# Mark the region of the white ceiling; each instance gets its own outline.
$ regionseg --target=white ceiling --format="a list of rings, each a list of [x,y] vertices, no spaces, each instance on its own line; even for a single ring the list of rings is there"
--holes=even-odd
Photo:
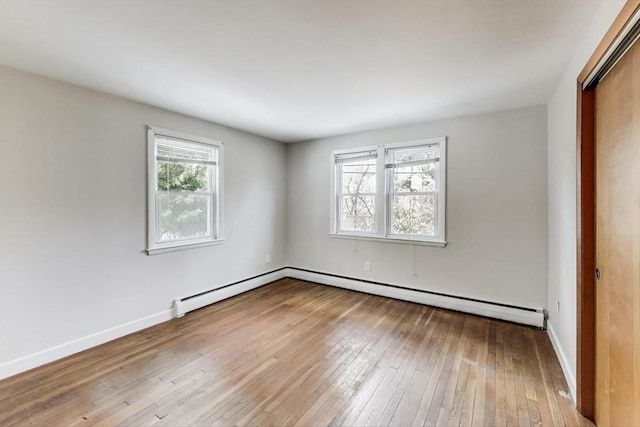
[[[521,107],[546,103],[574,49],[584,33],[600,0],[539,0],[321,1],[94,0],[90,1],[51,0],[33,1],[0,0],[0,63],[223,124],[285,142],[296,141],[446,117]]]

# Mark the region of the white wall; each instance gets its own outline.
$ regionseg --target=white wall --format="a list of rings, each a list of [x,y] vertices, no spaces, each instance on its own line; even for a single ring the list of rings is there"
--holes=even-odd
[[[576,85],[578,75],[617,15],[625,2],[614,0],[606,0],[600,5],[592,23],[569,63],[548,105],[548,160],[549,252],[548,303],[549,311],[548,328],[571,390],[575,398],[576,352],[576,263],[577,259],[576,242],[576,105],[577,98]],[[556,309],[559,301],[560,310]]]
[[[285,265],[284,233],[286,148],[284,144],[156,108],[5,67],[0,67],[0,368],[9,366],[18,359],[143,318],[167,312],[173,299],[241,280]],[[151,256],[146,256],[146,124],[222,140],[225,144],[225,243],[216,246]],[[271,254],[271,264],[265,264],[265,254]]]
[[[418,124],[298,143],[288,146],[287,195],[287,259],[290,266],[443,293],[532,308],[546,308],[547,254],[547,232],[546,107],[539,106],[530,108]],[[334,238],[329,236],[330,152],[335,149],[416,139],[443,135],[448,137],[447,193],[447,247],[441,248]],[[363,271],[366,260],[372,263],[372,271]]]
[[[603,2],[547,106],[438,121],[300,143],[288,146],[225,127],[5,67],[0,67],[0,368],[16,360],[135,320],[167,311],[174,299],[287,265],[521,306],[548,308],[550,333],[573,392],[575,388],[576,325],[575,252],[575,79],[623,4],[623,0],[607,0]],[[338,148],[406,140],[441,135],[449,136],[447,248],[438,248],[329,238],[329,151]],[[147,257],[144,252],[146,245],[146,123],[225,141],[226,242],[219,246]],[[364,260],[372,261],[372,271],[363,271]],[[265,254],[271,254],[271,265],[264,264]]]

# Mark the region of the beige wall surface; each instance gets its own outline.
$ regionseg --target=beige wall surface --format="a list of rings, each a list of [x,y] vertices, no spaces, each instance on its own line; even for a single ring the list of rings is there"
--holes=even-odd
[[[437,121],[298,143],[287,146],[287,195],[287,257],[289,265],[302,268],[448,294],[532,308],[546,308],[547,252],[547,181],[546,106],[537,107]],[[448,243],[445,248],[329,237],[330,153],[336,149],[410,140],[447,135],[447,186],[446,239]],[[371,261],[371,271],[364,271],[364,261]]]
[[[167,310],[174,299],[217,287],[284,266],[285,188],[286,149],[284,144],[160,109],[5,67],[0,67],[0,366],[5,363]],[[146,124],[224,141],[225,147],[224,184],[225,242],[215,246],[149,256],[145,252],[147,245]],[[271,258],[270,264],[264,263],[267,253]]]
[[[605,0],[547,105],[436,121],[286,145],[226,127],[6,67],[0,66],[0,365],[170,309],[172,299],[211,289],[286,265],[454,295],[528,307],[548,308],[550,330],[570,385],[575,388],[575,124],[575,78],[625,1]],[[333,238],[329,236],[329,154],[335,149],[432,137],[448,136],[447,195],[447,247],[441,248],[415,245]],[[150,256],[146,256],[146,124],[221,140],[225,142],[225,242],[217,246]],[[364,271],[364,261],[371,261],[371,271]]]
[[[576,131],[577,77],[625,2],[620,0],[608,0],[601,3],[592,23],[584,37],[582,43],[578,46],[548,104],[548,156],[549,252],[548,302],[549,312],[548,327],[572,392],[575,396],[576,350],[576,265],[577,259],[576,244]]]

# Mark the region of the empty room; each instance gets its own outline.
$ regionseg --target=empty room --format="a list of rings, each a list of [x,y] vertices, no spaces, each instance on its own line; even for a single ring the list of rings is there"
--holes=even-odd
[[[227,426],[409,426],[640,425],[640,41],[640,0],[0,0],[0,426],[220,425]]]

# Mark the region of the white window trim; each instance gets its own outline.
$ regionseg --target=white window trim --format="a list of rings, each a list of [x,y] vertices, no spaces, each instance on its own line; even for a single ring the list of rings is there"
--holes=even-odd
[[[148,240],[147,254],[151,255],[221,244],[224,240],[223,232],[224,228],[223,202],[224,198],[223,166],[224,162],[224,142],[149,125],[147,129],[147,184],[148,228],[147,232]],[[175,139],[215,146],[218,152],[217,157],[216,174],[214,194],[216,194],[214,208],[214,237],[209,237],[194,239],[188,239],[163,243],[156,243],[155,239],[156,219],[155,192],[157,185],[157,178],[155,156],[155,136],[164,136]]]
[[[384,147],[380,145],[372,145],[370,146],[361,146],[348,149],[344,149],[332,151],[330,157],[331,172],[330,176],[331,188],[330,200],[331,214],[330,219],[332,234],[337,234],[338,223],[337,212],[337,196],[339,192],[337,186],[335,168],[335,159],[336,155],[344,154],[348,154],[360,152],[377,151],[377,157],[384,154]],[[348,232],[350,236],[368,238],[373,238],[378,237],[379,229],[375,232],[353,231]],[[380,205],[380,200],[376,197],[375,214],[375,219],[378,229],[380,222],[378,216],[383,210]],[[380,167],[379,162],[376,162],[376,186],[380,186]],[[339,232],[342,235],[347,233]],[[382,167],[384,171],[384,164]]]
[[[445,238],[446,226],[446,169],[447,137],[437,137],[369,146],[364,146],[335,150],[330,153],[330,229],[329,236],[339,238],[356,239],[406,244],[415,244],[427,246],[444,247],[447,243]],[[439,144],[438,183],[438,208],[437,227],[438,237],[407,236],[396,234],[391,234],[389,225],[388,198],[389,192],[386,186],[389,182],[386,175],[385,164],[385,149],[406,148],[429,144]],[[377,191],[375,219],[377,228],[377,233],[338,230],[337,205],[336,196],[338,192],[336,178],[335,159],[336,155],[377,150],[377,160],[376,179]]]
[[[448,242],[435,240],[426,240],[396,236],[390,237],[383,237],[367,235],[359,235],[340,233],[330,232],[329,235],[331,238],[351,240],[360,240],[385,243],[403,244],[408,245],[439,247],[445,247]]]

